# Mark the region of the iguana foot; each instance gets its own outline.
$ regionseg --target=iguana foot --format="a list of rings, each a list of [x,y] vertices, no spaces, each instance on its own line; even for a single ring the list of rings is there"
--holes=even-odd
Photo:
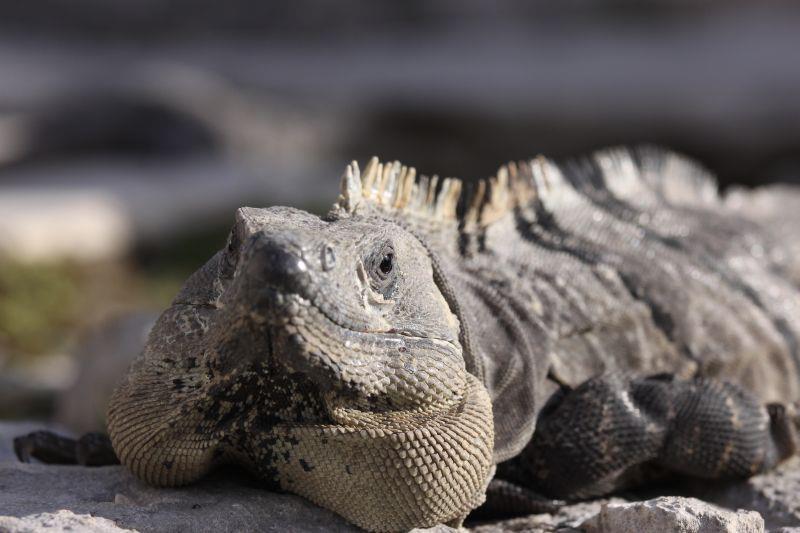
[[[771,468],[796,451],[796,430],[787,409],[778,405],[763,406],[749,393],[730,383],[702,379],[682,380],[663,374],[646,378],[628,379],[612,376],[594,377],[573,390],[557,396],[541,413],[534,436],[521,455],[500,470],[510,473],[515,480],[551,496],[569,499],[588,498],[636,485],[664,472],[709,479],[744,478]]]
[[[77,464],[87,466],[99,466],[119,464],[119,460],[113,450],[108,436],[100,433],[88,433],[77,439],[68,438],[49,431],[36,431],[14,439],[14,450],[19,460],[23,462],[31,462],[32,457],[42,462],[52,464]]]

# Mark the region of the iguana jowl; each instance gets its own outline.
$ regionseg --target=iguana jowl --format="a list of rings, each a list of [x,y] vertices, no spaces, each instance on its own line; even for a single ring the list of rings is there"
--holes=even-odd
[[[354,162],[343,177],[341,197],[324,219],[292,208],[239,209],[228,245],[193,275],[154,327],[145,350],[113,397],[108,418],[111,439],[122,462],[144,481],[160,485],[188,484],[225,461],[242,463],[278,488],[300,494],[367,529],[392,530],[459,522],[481,502],[495,463],[500,477],[523,491],[561,498],[588,497],[646,479],[653,468],[708,478],[743,477],[769,468],[795,451],[790,405],[800,397],[800,252],[796,238],[800,194],[778,189],[718,196],[713,180],[691,162],[668,152],[646,149],[602,151],[581,162],[558,165],[542,158],[506,167],[462,196],[460,180],[417,178],[413,169],[372,160],[362,174]]]

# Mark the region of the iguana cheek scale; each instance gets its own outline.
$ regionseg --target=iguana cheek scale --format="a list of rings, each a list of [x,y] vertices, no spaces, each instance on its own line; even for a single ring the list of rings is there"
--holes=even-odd
[[[145,349],[111,399],[108,419],[111,440],[121,461],[144,481],[162,486],[193,482],[218,464],[241,463],[273,488],[299,494],[367,529],[390,531],[448,523],[457,525],[488,496],[488,504],[512,513],[533,512],[545,497],[586,498],[649,480],[654,472],[717,478],[743,477],[771,467],[796,450],[793,404],[800,395],[800,253],[789,217],[800,223],[800,196],[794,190],[720,196],[705,171],[678,155],[648,148],[599,152],[584,160],[558,165],[543,158],[506,166],[465,193],[461,180],[418,177],[412,168],[372,160],[362,174],[354,162],[344,174],[340,198],[323,218],[290,208],[239,209],[228,245],[195,273],[156,324]]]

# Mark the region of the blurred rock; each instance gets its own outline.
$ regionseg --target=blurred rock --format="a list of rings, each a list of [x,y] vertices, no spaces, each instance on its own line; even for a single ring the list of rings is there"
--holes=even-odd
[[[56,392],[53,388],[40,383],[33,383],[29,380],[4,369],[0,375],[0,419],[19,419],[45,417],[53,413],[56,401]]]
[[[132,312],[105,321],[88,331],[75,350],[74,355],[79,365],[77,378],[72,385],[57,398],[55,420],[79,434],[87,432],[105,430],[105,414],[110,396],[130,364],[143,348],[148,334],[158,315],[150,312]]]
[[[129,247],[131,240],[131,223],[121,202],[101,192],[60,191],[30,187],[13,190],[5,189],[0,196],[0,212],[4,214],[0,219],[0,257],[29,262],[66,258],[79,261],[92,261],[120,256]]]
[[[105,413],[110,395],[130,364],[143,348],[149,331],[158,314],[146,311],[127,311],[99,321],[85,331],[69,354],[53,354],[31,359],[24,364],[4,369],[0,373],[0,419],[50,418],[77,433],[105,430]]]

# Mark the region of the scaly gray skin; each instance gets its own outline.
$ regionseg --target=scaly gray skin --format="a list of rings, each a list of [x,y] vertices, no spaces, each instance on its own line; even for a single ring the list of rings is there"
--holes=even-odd
[[[506,167],[462,198],[460,181],[416,178],[413,169],[372,161],[362,175],[354,163],[343,177],[341,198],[324,219],[291,208],[239,209],[228,246],[193,275],[153,329],[147,347],[113,397],[109,411],[109,433],[120,460],[142,479],[161,486],[189,483],[226,461],[244,464],[276,488],[298,493],[369,530],[399,530],[444,522],[458,525],[482,500],[495,463],[502,480],[490,485],[489,502],[512,513],[535,509],[540,496],[579,498],[605,493],[667,471],[713,478],[740,477],[767,469],[794,452],[795,438],[789,405],[800,397],[800,249],[793,242],[798,225],[775,224],[773,206],[800,211],[798,193],[718,196],[713,181],[692,163],[672,154],[644,149],[601,152],[584,161],[560,166],[543,159]]]

